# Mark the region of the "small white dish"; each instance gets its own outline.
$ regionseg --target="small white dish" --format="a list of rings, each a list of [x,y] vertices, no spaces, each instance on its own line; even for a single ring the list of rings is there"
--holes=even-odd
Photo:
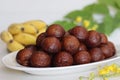
[[[80,73],[88,71],[95,69],[96,69],[100,66],[102,66],[108,64],[112,62],[116,62],[120,60],[120,56],[118,56],[116,55],[108,59],[102,61],[86,64],[78,65],[63,67],[55,67],[43,68],[39,68],[27,67],[19,65],[16,61],[16,56],[17,52],[12,52],[14,53],[11,53],[7,55],[4,57],[3,57],[2,61],[5,66],[11,69],[13,69],[23,71],[31,74],[38,75],[48,75],[46,76],[53,75],[57,75],[64,74],[62,75],[67,74],[73,74],[78,72],[82,72]]]

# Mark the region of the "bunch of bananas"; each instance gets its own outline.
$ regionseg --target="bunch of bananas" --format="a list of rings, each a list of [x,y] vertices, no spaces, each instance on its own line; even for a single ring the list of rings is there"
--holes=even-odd
[[[46,23],[40,20],[30,20],[32,21],[28,21],[23,23],[17,23],[11,24],[8,28],[8,30],[4,31],[1,32],[0,36],[2,41],[4,41],[7,45],[7,49],[11,52],[19,50],[24,48],[25,46],[33,44],[36,44],[36,39],[39,34],[46,31],[47,26]]]

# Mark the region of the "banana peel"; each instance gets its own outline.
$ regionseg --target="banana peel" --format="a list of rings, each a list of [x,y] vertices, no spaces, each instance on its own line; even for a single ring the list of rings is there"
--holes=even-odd
[[[20,43],[24,45],[36,44],[36,37],[32,35],[25,33],[21,33],[19,34],[18,34],[14,36],[14,40],[15,40]]]
[[[33,20],[25,22],[26,24],[30,24],[34,26],[39,30],[43,29],[41,28],[46,28],[47,26],[47,25],[44,21],[40,20]]]
[[[19,33],[23,32],[24,28],[23,28],[22,24],[14,23],[15,24],[11,24],[8,28],[8,31],[13,35],[19,34]]]
[[[12,39],[13,41],[13,37],[11,33],[7,31],[2,31],[0,35],[1,40],[5,42],[5,43],[9,43]]]
[[[36,39],[38,35],[46,31],[47,27],[47,25],[44,21],[38,20],[29,20],[31,21],[27,21],[23,23],[14,23],[10,25],[6,31],[2,31],[0,35],[1,40],[5,42],[7,45],[7,49],[11,52],[19,50],[24,48],[25,46],[33,44],[36,44]]]
[[[29,34],[37,34],[38,32],[37,28],[30,24],[24,23],[23,26],[24,30],[22,31]]]
[[[18,42],[14,40],[10,41],[12,42],[7,43],[7,49],[11,52],[23,49],[25,47],[23,45]]]

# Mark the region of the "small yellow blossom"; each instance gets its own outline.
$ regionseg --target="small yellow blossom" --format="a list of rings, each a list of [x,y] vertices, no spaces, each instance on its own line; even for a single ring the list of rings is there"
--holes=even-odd
[[[99,69],[99,75],[105,75],[109,73],[109,71],[105,69],[101,69],[100,71]]]
[[[119,73],[120,75],[120,69],[119,67],[116,71],[116,73]]]
[[[120,67],[119,67],[115,64],[113,64],[111,65],[113,69],[111,71],[115,73],[120,73]]]
[[[83,26],[86,28],[88,28],[89,24],[90,26],[90,21],[88,20],[84,20],[83,22]]]
[[[113,64],[109,66],[108,65],[108,70],[112,72],[116,72],[117,68],[118,68],[117,65]]]
[[[99,25],[94,25],[93,27],[89,28],[88,27],[88,31],[93,30],[97,30],[98,26]]]
[[[90,29],[95,30],[98,28],[98,25],[95,25]]]
[[[108,80],[109,79],[105,77],[104,80]]]
[[[120,73],[120,68],[115,64],[111,64],[113,65],[106,66],[99,70],[99,75],[104,75],[115,74]]]
[[[96,77],[100,78],[101,76],[102,80],[108,80],[108,78],[112,77],[110,76],[114,76],[118,75],[119,77],[120,73],[120,65],[114,64],[110,64],[112,65],[107,65],[102,68],[98,70],[98,74],[96,76],[95,73],[91,72],[93,73],[90,73],[90,76],[86,78],[89,80],[95,80]],[[81,77],[78,79],[82,80],[87,77]]]
[[[82,17],[78,16],[75,20],[75,22],[80,23],[82,21]]]

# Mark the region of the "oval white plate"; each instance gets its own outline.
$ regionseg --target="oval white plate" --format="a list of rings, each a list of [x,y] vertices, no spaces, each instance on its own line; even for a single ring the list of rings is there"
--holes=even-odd
[[[7,55],[4,57],[3,57],[2,61],[5,66],[12,69],[19,70],[32,74],[39,75],[52,75],[67,74],[71,74],[72,73],[73,74],[79,72],[83,73],[81,72],[83,72],[92,70],[98,68],[98,66],[102,66],[106,64],[111,62],[115,62],[120,60],[120,56],[114,55],[116,56],[114,56],[109,59],[108,59],[101,61],[87,64],[79,65],[70,66],[64,67],[55,67],[43,68],[39,68],[27,67],[19,65],[16,61],[16,56],[17,52],[12,52],[14,53],[11,53]]]

